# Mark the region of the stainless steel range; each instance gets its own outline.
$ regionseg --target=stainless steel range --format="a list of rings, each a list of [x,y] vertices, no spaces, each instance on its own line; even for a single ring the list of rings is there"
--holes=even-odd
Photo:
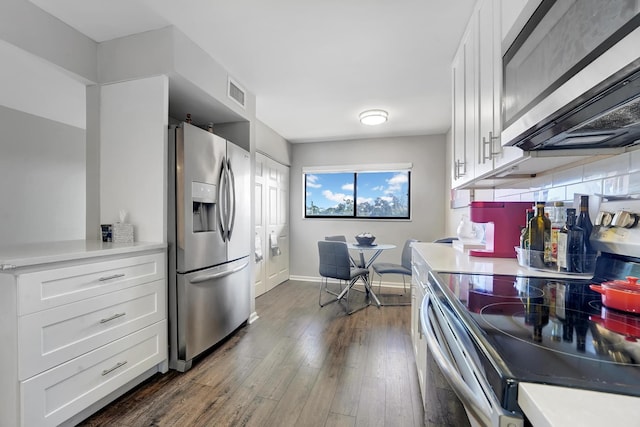
[[[630,213],[628,206],[638,206],[638,200],[606,202],[600,205],[604,212],[611,212],[617,227],[597,225],[591,236],[592,244],[600,250],[593,276],[576,276],[538,277],[429,272],[427,294],[422,305],[422,329],[433,357],[461,400],[471,419],[482,425],[507,426],[522,426],[527,422],[518,404],[518,382],[546,384],[628,395],[640,396],[640,307],[618,307],[595,291],[613,282],[633,298],[640,298],[640,286],[627,280],[627,276],[640,277],[640,232],[635,215]]]

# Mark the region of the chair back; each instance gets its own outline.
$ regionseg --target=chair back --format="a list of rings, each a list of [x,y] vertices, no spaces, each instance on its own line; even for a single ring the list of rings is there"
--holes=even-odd
[[[346,242],[334,241],[318,241],[319,261],[319,273],[322,277],[333,278],[343,280],[351,280],[351,266],[349,254]]]
[[[411,244],[415,242],[416,242],[420,241],[416,239],[407,239],[405,242],[402,253],[401,258],[401,265],[411,271]]]
[[[328,241],[336,241],[345,242],[347,241],[345,236],[343,235],[333,235],[331,236],[325,236],[325,240]]]

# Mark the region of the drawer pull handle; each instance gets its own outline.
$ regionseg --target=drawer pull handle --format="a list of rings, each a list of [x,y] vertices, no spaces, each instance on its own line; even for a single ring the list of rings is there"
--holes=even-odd
[[[100,320],[100,323],[106,323],[113,320],[126,315],[125,311],[121,313],[117,313],[107,318],[104,318]]]
[[[116,274],[109,276],[99,278],[99,281],[105,281],[117,278],[123,277],[126,275],[123,273],[121,274]]]
[[[122,362],[119,362],[114,366],[111,368],[103,370],[101,375],[104,376],[119,368],[123,366],[128,362],[126,360]]]

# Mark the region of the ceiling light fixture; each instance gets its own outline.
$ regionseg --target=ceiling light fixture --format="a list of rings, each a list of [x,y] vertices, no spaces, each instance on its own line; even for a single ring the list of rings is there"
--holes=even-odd
[[[388,113],[386,111],[378,109],[374,109],[372,110],[368,110],[361,113],[359,117],[361,123],[367,125],[378,125],[383,123],[387,121],[388,117]]]

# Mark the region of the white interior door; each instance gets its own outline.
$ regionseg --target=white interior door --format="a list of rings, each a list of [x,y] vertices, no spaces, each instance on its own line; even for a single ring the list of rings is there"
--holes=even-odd
[[[256,250],[255,275],[254,283],[255,289],[255,296],[258,296],[266,292],[266,260],[265,262],[266,248],[265,239],[266,233],[264,223],[265,217],[264,212],[265,198],[264,175],[265,166],[264,161],[265,157],[257,152],[256,156],[255,167],[255,246]]]
[[[256,262],[256,275],[255,280],[256,296],[269,290],[289,279],[290,272],[289,267],[289,167],[276,162],[257,152],[256,157],[256,231],[256,247],[260,246],[261,261]]]

